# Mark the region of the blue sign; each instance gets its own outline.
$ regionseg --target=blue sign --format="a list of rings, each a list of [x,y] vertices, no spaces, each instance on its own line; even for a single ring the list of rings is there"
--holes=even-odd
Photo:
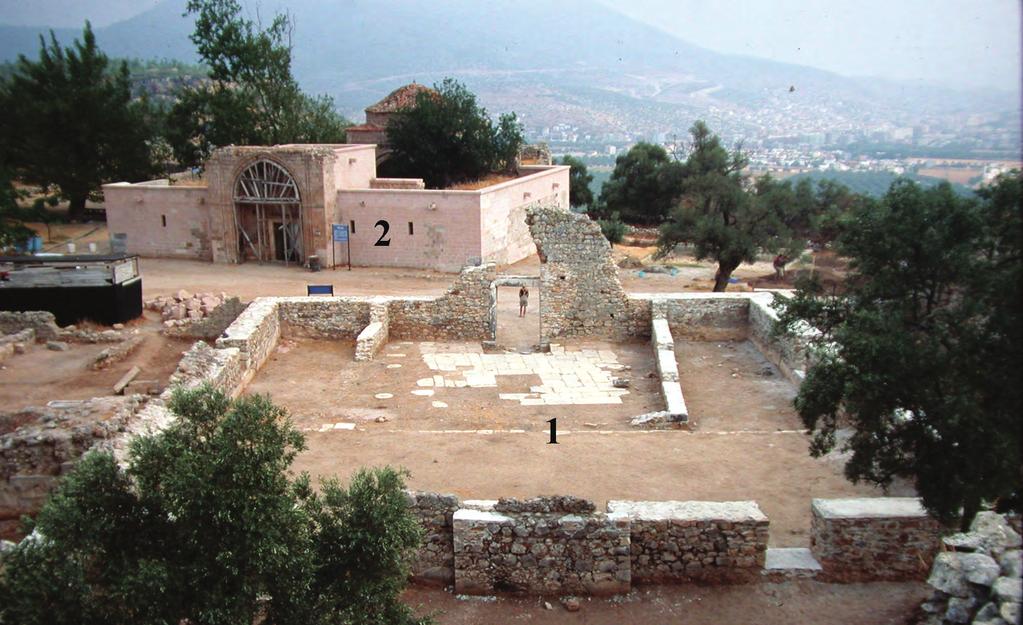
[[[332,237],[334,242],[347,242],[349,239],[349,225],[332,224]]]

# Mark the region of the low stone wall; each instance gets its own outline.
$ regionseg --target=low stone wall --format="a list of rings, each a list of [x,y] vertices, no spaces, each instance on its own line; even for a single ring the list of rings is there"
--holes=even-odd
[[[243,389],[248,372],[238,348],[223,348],[215,349],[204,342],[198,341],[184,353],[175,372],[170,376],[169,387],[181,386],[187,388],[193,388],[203,383],[208,383],[232,397],[237,397]]]
[[[217,348],[238,348],[247,382],[263,364],[275,347],[280,334],[280,323],[278,315],[278,308],[280,300],[288,298],[256,298],[215,343]]]
[[[393,339],[426,341],[433,340],[492,340],[489,329],[490,285],[497,277],[495,265],[488,263],[483,265],[464,268],[452,286],[440,297],[423,296],[388,299],[389,336]]]
[[[745,340],[748,336],[750,300],[748,294],[706,293],[679,293],[663,297],[670,329],[675,338],[710,341]]]
[[[61,330],[57,325],[53,314],[45,311],[34,311],[22,312],[0,311],[0,335],[14,334],[30,328],[34,330],[36,341],[48,341],[60,338]]]
[[[897,497],[878,498],[812,499],[811,551],[822,567],[821,580],[844,582],[920,580],[926,578],[940,541],[940,524],[928,515],[917,498]]]
[[[27,328],[11,334],[0,335],[0,363],[16,353],[23,353],[27,344],[34,342],[36,334],[34,328]]]
[[[491,507],[459,509],[453,516],[455,576],[455,592],[467,594],[492,594],[496,592],[519,594],[564,595],[568,594],[605,595],[627,592],[631,586],[629,518],[595,512],[590,502],[587,512],[550,504],[551,499],[538,499],[533,506],[529,502],[501,501]]]
[[[356,336],[356,346],[355,361],[367,361],[372,359],[389,340],[389,319],[386,301],[379,301],[371,304],[370,311],[370,323]]]
[[[774,336],[773,331],[778,315],[771,306],[774,294],[750,294],[748,327],[750,340],[767,359],[773,364],[795,385],[801,385],[808,367],[807,358],[807,345],[804,338],[793,336]]]
[[[688,410],[685,403],[681,386],[673,337],[667,319],[659,316],[655,309],[651,333],[655,356],[656,366],[661,383],[661,393],[664,400],[668,421],[684,423],[688,421]]]
[[[423,543],[412,565],[413,578],[420,583],[445,586],[453,584],[455,577],[455,571],[453,537],[453,515],[461,506],[459,499],[453,495],[407,491],[409,505],[423,527],[424,535]]]
[[[355,339],[358,335],[370,322],[371,299],[367,298],[351,297],[337,297],[305,296],[277,298],[279,319],[285,335],[327,339]]]
[[[636,582],[661,583],[703,582],[716,583],[743,583],[757,580],[764,565],[768,539],[769,522],[755,502],[677,502],[609,501],[608,513],[628,517],[631,521],[632,580]]]
[[[102,441],[118,437],[144,400],[141,396],[95,398],[87,400],[54,401],[45,406],[28,408],[17,412],[0,414],[0,428],[15,427],[0,436],[0,537],[11,537],[17,532],[20,516],[37,513],[61,476],[69,470],[81,455]],[[29,425],[17,427],[21,422]]]

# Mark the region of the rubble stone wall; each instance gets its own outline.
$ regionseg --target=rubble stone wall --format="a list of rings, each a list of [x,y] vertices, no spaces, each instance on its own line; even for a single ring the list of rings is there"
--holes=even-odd
[[[757,580],[764,565],[768,539],[768,519],[754,502],[609,501],[608,513],[626,516],[631,520],[632,579],[636,582],[663,583],[705,582],[718,583],[743,583]]]
[[[413,578],[422,583],[447,586],[452,584],[455,578],[453,536],[453,515],[461,506],[459,499],[454,495],[407,491],[408,500],[413,512],[418,519],[424,531],[423,543],[412,565]]]
[[[369,323],[356,337],[356,346],[355,361],[361,361],[371,360],[389,340],[389,320],[387,302],[382,299],[371,304]]]
[[[0,335],[14,334],[30,328],[35,330],[35,338],[39,341],[46,341],[55,340],[60,337],[61,331],[57,325],[53,314],[45,311],[32,311],[22,312],[0,311]]]
[[[490,340],[489,319],[491,284],[496,277],[496,267],[489,262],[479,266],[465,267],[445,294],[439,297],[422,296],[388,299],[389,338],[400,340]]]
[[[878,498],[812,499],[811,551],[822,567],[822,580],[843,582],[919,580],[926,577],[940,542],[940,524],[927,514],[917,498],[901,497]]]
[[[491,594],[496,593],[558,595],[574,594],[591,595],[607,595],[626,592],[631,588],[630,525],[627,517],[594,512],[580,512],[560,509],[556,506],[544,506],[538,509],[520,508],[506,509],[499,502],[495,505],[459,509],[453,516],[455,579],[455,592],[467,594]]]
[[[337,297],[304,296],[279,298],[279,318],[285,335],[327,339],[355,339],[358,335],[370,322],[371,299],[363,297]]]
[[[750,300],[748,294],[740,293],[678,293],[657,297],[664,300],[671,332],[676,339],[704,340],[709,341],[744,340],[748,337],[748,328]]]
[[[246,383],[262,365],[275,347],[280,334],[280,323],[278,315],[278,309],[281,300],[286,298],[268,298],[255,299],[238,318],[228,327],[224,335],[216,341],[216,348],[237,348],[240,353],[242,365],[246,373]]]
[[[613,261],[609,244],[602,234],[599,225],[587,216],[556,207],[535,207],[527,210],[527,221],[542,263],[540,273],[541,283],[540,306],[542,343],[572,337],[592,337],[622,340],[649,336],[649,326],[641,323],[620,282],[617,267]]]

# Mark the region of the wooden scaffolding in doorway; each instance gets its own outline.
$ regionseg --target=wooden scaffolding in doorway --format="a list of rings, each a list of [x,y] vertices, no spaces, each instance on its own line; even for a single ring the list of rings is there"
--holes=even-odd
[[[287,265],[291,262],[303,263],[303,222],[300,196],[294,179],[283,167],[269,160],[259,160],[249,166],[239,175],[234,192],[234,221],[238,236],[238,253],[240,262],[249,256],[248,251],[260,263],[281,259]]]

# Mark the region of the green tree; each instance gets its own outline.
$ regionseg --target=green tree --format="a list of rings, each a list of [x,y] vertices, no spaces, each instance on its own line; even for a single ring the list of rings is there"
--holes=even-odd
[[[243,17],[241,5],[235,0],[188,0],[186,15],[196,15],[195,29],[191,37],[203,62],[209,67],[209,81],[199,86],[185,88],[170,113],[168,139],[178,160],[185,165],[201,165],[216,146],[231,145],[267,145],[283,143],[339,143],[344,141],[348,122],[335,112],[332,99],[324,96],[313,98],[301,92],[291,72],[291,22],[287,15],[277,14],[266,29]]]
[[[480,179],[491,173],[512,171],[516,165],[517,155],[524,141],[522,127],[514,113],[501,115],[496,126],[466,86],[448,77],[431,91],[425,90],[418,93],[414,105],[395,114],[388,125],[387,135],[392,154],[388,162],[388,169],[397,175],[422,178],[428,188],[445,188],[463,181]]]
[[[791,256],[800,249],[793,235],[793,227],[801,218],[790,184],[777,182],[766,176],[755,181],[752,189],[747,190],[742,171],[748,162],[739,150],[729,153],[703,122],[697,121],[690,130],[692,142],[688,158],[682,166],[680,189],[681,199],[672,211],[670,220],[661,226],[658,244],[662,254],[669,252],[679,242],[693,243],[697,259],[709,258],[717,262],[714,291],[724,291],[734,270],[743,262],[754,262],[761,251],[789,250]]]
[[[681,164],[673,160],[661,146],[639,142],[625,154],[617,157],[615,167],[610,178],[602,187],[595,213],[597,217],[606,218],[617,212],[625,222],[647,225],[658,225],[664,221],[680,196],[683,168]]]
[[[896,477],[911,478],[927,509],[939,519],[966,528],[983,504],[1020,500],[1023,397],[1019,382],[1023,369],[1023,278],[1020,176],[1018,172],[979,192],[979,198],[960,198],[947,183],[926,190],[907,180],[896,181],[880,201],[861,201],[841,221],[835,244],[838,253],[851,260],[843,294],[826,293],[818,283],[804,282],[791,300],[779,299],[780,329],[789,331],[807,324],[819,330],[809,337],[813,362],[795,400],[805,425],[815,431],[810,453],[819,456],[836,446],[836,430],[843,425],[853,430],[846,447],[853,453],[845,468],[846,477],[886,486]]]
[[[32,527],[37,531],[6,556],[0,576],[0,622],[25,624],[176,623],[251,625],[261,615],[268,624],[334,623],[371,624],[416,622],[410,611],[397,599],[408,575],[408,562],[422,535],[403,495],[403,475],[389,468],[358,472],[347,490],[333,480],[323,484],[320,495],[312,490],[307,475],[291,481],[286,471],[305,443],[284,412],[262,395],[233,401],[209,387],[191,391],[176,391],[169,406],[179,417],[165,432],[133,442],[126,471],[120,470],[111,454],[87,453],[47,502]]]
[[[621,243],[629,227],[619,219],[619,215],[616,213],[609,219],[598,220],[602,233],[612,246],[617,243]]]
[[[590,185],[594,177],[589,174],[586,166],[582,161],[569,155],[565,155],[561,160],[560,164],[570,166],[570,205],[574,208],[582,208],[589,211],[592,207],[594,200],[593,194]]]
[[[0,135],[6,154],[4,159],[19,179],[47,188],[54,186],[69,203],[69,218],[78,220],[83,216],[87,199],[97,196],[101,184],[114,180],[141,180],[154,172],[149,151],[150,134],[145,126],[143,105],[132,102],[128,70],[125,62],[112,69],[109,59],[98,49],[91,27],[87,21],[81,41],[76,40],[70,48],[63,48],[51,32],[49,45],[40,37],[41,50],[37,62],[20,55],[13,75],[0,82]]]

